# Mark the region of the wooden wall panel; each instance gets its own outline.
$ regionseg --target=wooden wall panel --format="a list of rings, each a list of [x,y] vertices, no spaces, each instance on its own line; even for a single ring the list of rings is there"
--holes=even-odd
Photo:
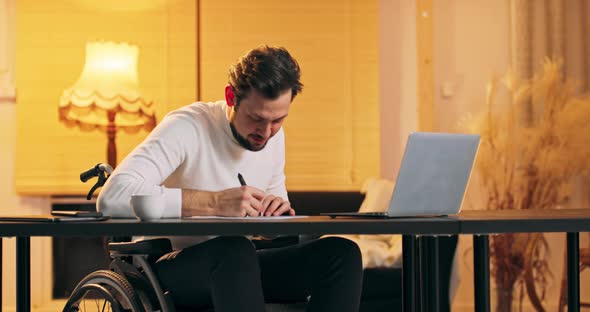
[[[417,83],[418,89],[418,131],[436,131],[434,121],[435,117],[434,106],[434,50],[433,46],[434,42],[433,9],[432,0],[417,0],[416,20],[417,40],[417,63],[418,79]]]

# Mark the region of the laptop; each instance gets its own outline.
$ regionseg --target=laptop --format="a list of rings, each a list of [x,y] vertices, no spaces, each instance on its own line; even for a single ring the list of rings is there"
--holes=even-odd
[[[409,135],[404,154],[393,192],[388,211],[384,212],[337,212],[320,214],[333,217],[341,216],[356,217],[389,218],[431,216],[444,216],[458,214],[461,208],[467,186],[473,167],[480,141],[480,136],[473,134],[462,134],[415,132]]]

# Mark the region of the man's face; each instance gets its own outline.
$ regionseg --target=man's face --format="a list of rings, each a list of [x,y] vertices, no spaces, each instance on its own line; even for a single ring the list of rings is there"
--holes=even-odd
[[[240,101],[239,106],[234,106],[230,116],[230,125],[233,134],[237,141],[245,148],[252,151],[260,151],[265,147],[269,139],[273,137],[280,129],[287,116],[291,102],[292,93],[290,88],[282,93],[277,99],[267,99],[258,92],[254,90],[250,91],[248,95]]]

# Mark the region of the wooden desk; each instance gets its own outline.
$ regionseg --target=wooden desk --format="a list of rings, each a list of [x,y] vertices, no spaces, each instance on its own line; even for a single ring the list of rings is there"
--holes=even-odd
[[[568,284],[568,311],[579,311],[579,232],[590,231],[590,209],[574,209],[572,210],[516,210],[494,211],[466,211],[457,216],[442,218],[355,219],[349,218],[331,219],[327,217],[312,217],[301,219],[273,220],[162,220],[154,222],[140,222],[136,220],[111,220],[99,222],[62,223],[1,222],[0,237],[17,236],[17,311],[30,311],[29,276],[30,272],[29,247],[31,236],[127,236],[138,235],[161,236],[196,235],[302,235],[341,234],[403,234],[403,295],[404,311],[415,311],[415,303],[424,298],[421,308],[426,311],[436,311],[438,307],[437,280],[426,284],[421,294],[416,290],[416,278],[420,270],[438,275],[436,267],[437,257],[435,248],[437,235],[474,234],[474,273],[475,305],[476,311],[490,311],[489,287],[489,244],[488,235],[494,233],[543,232],[567,232]],[[424,242],[425,247],[420,259],[418,242]],[[416,238],[426,236],[422,241]]]
[[[579,312],[580,306],[579,254],[579,232],[585,232],[590,231],[590,209],[565,209],[561,210],[487,210],[462,212],[457,218],[460,227],[459,234],[474,234],[474,286],[476,311],[490,311],[490,301],[489,294],[490,290],[489,273],[489,239],[488,234],[538,232],[567,232],[568,299],[568,311]]]

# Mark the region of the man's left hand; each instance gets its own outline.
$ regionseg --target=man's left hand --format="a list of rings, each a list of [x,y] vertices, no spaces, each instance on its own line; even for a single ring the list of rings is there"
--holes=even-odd
[[[295,215],[295,210],[290,206],[290,202],[284,200],[280,197],[268,194],[263,200],[262,203],[263,209],[261,212],[261,216],[277,216],[285,214],[291,215]]]

